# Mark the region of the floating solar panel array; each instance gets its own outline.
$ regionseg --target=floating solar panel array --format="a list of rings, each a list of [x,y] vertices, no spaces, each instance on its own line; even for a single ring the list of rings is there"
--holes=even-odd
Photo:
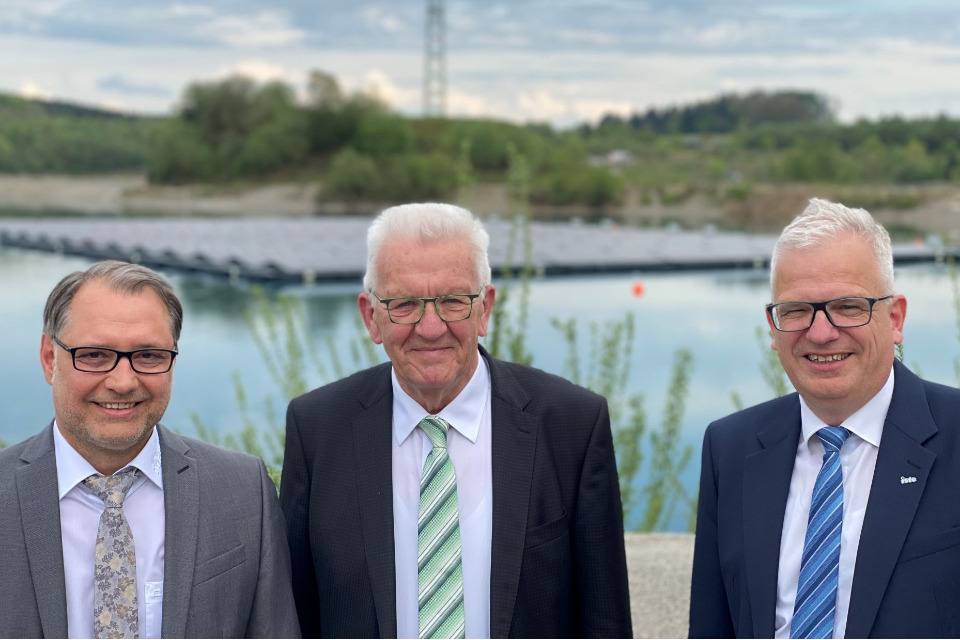
[[[360,280],[365,269],[365,243],[369,217],[328,217],[320,218],[92,218],[0,219],[0,244],[98,259],[117,259],[151,266],[255,280],[297,281],[303,283]],[[490,262],[496,275],[524,264],[526,252],[537,275],[728,268],[763,268],[768,264],[776,236],[722,232],[630,228],[609,224],[592,225],[566,222],[534,222],[524,227],[497,218],[484,223],[491,237]],[[897,262],[942,260],[944,246],[903,244],[893,247]]]

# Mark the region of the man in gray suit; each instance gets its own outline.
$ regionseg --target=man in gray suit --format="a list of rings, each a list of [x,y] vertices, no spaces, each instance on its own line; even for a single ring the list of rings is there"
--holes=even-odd
[[[158,424],[169,401],[183,309],[168,282],[154,272],[141,266],[107,261],[64,277],[47,299],[40,355],[45,376],[53,391],[55,421],[35,436],[0,453],[0,637],[287,637],[300,636],[291,590],[290,561],[276,491],[261,460],[176,435]]]

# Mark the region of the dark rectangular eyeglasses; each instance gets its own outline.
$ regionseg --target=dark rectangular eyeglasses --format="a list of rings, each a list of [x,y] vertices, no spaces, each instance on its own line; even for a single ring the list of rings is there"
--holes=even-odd
[[[74,368],[80,372],[101,373],[106,373],[114,370],[121,358],[127,358],[133,371],[142,374],[161,374],[169,371],[178,352],[174,350],[152,348],[138,349],[130,351],[121,351],[103,347],[86,346],[68,347],[57,338],[53,338],[54,342],[71,355]]]
[[[786,302],[766,305],[766,309],[776,329],[783,332],[792,332],[803,331],[811,327],[817,311],[823,311],[828,321],[837,328],[852,328],[866,325],[871,321],[873,307],[878,302],[890,299],[893,294],[878,298],[862,297],[847,297],[818,302]]]

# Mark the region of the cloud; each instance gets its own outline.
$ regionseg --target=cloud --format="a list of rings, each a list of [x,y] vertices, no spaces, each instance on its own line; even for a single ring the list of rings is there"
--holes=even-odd
[[[172,99],[176,94],[168,88],[161,85],[144,83],[129,79],[121,74],[114,74],[103,77],[97,84],[97,88],[113,93],[118,93],[157,97],[168,98]]]
[[[574,101],[572,110],[580,120],[595,122],[604,116],[609,114],[618,115],[622,117],[628,117],[634,113],[636,109],[633,103],[627,101],[613,100],[599,100],[589,99],[587,100],[578,100]]]
[[[22,82],[19,88],[19,93],[22,97],[30,99],[48,99],[51,97],[51,93],[42,89],[35,82],[28,80],[23,82]]]
[[[259,60],[247,60],[239,63],[233,66],[226,72],[220,75],[224,76],[241,75],[248,77],[257,82],[268,82],[276,80],[289,81],[294,78],[282,66]],[[302,81],[302,77],[297,79]]]
[[[220,43],[235,47],[284,47],[298,44],[305,39],[307,33],[292,26],[285,13],[276,11],[263,11],[249,16],[218,16],[211,19],[197,29],[197,33]]]
[[[478,117],[485,116],[495,111],[490,103],[484,96],[465,92],[454,89],[449,89],[447,99],[447,113],[449,116],[462,117]]]
[[[361,12],[361,17],[366,26],[376,31],[380,31],[388,33],[396,33],[406,29],[405,24],[393,15],[386,14],[380,6],[370,6],[365,8]]]
[[[378,69],[372,69],[365,76],[365,92],[379,99],[394,108],[400,109],[415,106],[420,95],[417,90],[399,86],[385,73]]]
[[[570,109],[568,103],[554,97],[544,90],[538,90],[532,93],[522,92],[518,98],[518,104],[524,115],[533,120],[540,121],[549,121],[567,115]]]
[[[207,5],[184,4],[174,3],[169,10],[172,16],[179,18],[209,17],[215,15],[215,10]]]
[[[19,26],[31,30],[38,27],[46,20],[61,14],[71,4],[73,0],[39,0],[31,2],[0,2],[0,25]]]

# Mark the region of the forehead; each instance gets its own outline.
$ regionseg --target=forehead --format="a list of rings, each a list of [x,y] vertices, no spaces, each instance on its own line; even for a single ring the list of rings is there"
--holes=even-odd
[[[128,293],[115,290],[100,282],[95,281],[84,284],[79,288],[69,306],[64,334],[69,334],[71,340],[80,339],[87,344],[95,344],[106,346],[121,344],[143,346],[157,346],[173,342],[168,310],[159,295],[149,287],[144,287],[139,293]]]
[[[882,296],[880,268],[871,246],[867,240],[855,234],[844,234],[809,247],[790,249],[778,260],[773,279],[773,296],[776,301],[799,300],[819,301],[837,297],[855,295]]]
[[[472,251],[472,246],[467,237],[455,237],[450,239],[431,241],[424,241],[412,238],[397,238],[386,241],[380,251],[377,264],[379,293],[383,296],[411,295],[422,296],[441,295],[451,293],[475,293],[479,286]]]

